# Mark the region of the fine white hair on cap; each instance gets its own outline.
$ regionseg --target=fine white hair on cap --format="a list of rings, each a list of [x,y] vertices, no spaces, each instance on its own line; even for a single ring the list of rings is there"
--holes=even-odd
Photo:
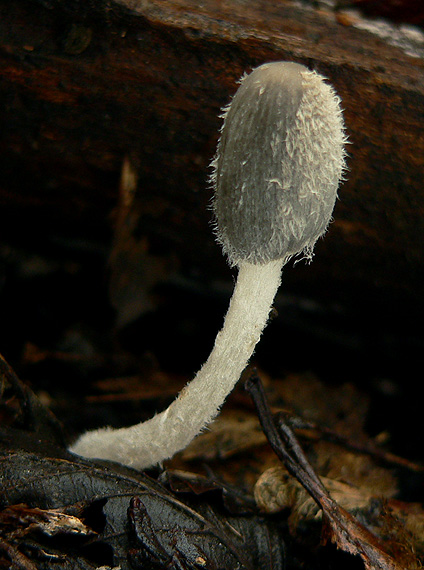
[[[290,62],[275,62],[260,66],[241,80],[241,85],[223,115],[224,121],[216,155],[212,163],[213,168],[212,179],[215,188],[214,207],[217,237],[231,265],[238,265],[242,261],[258,264],[303,253],[307,257],[311,257],[316,240],[325,233],[331,218],[337,194],[337,190],[345,165],[345,135],[339,97],[321,75],[299,64]]]

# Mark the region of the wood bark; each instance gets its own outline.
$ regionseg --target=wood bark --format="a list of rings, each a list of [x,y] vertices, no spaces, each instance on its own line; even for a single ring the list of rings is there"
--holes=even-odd
[[[220,123],[219,113],[236,89],[239,76],[265,61],[292,59],[327,76],[343,100],[347,131],[350,141],[347,180],[341,188],[332,226],[326,238],[318,244],[316,259],[308,269],[299,264],[283,276],[287,289],[323,299],[371,305],[384,297],[384,303],[414,304],[420,311],[424,263],[424,187],[424,63],[422,58],[357,27],[354,16],[285,1],[205,0],[130,0],[87,2],[56,0],[11,2],[0,0],[0,221],[2,242],[17,241],[31,248],[38,242],[64,239],[93,240],[107,244],[110,236],[110,214],[117,202],[120,170],[127,155],[137,167],[139,180],[137,199],[138,231],[155,255],[175,255],[182,271],[198,270],[207,278],[228,274],[210,230],[208,165],[214,153]]]

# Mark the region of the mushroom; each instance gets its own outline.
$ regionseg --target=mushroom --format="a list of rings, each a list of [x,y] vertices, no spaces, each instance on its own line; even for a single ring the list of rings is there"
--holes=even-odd
[[[307,259],[311,259],[315,241],[325,233],[331,218],[339,184],[345,167],[345,135],[339,97],[320,75],[299,64],[288,62],[275,62],[262,65],[241,79],[239,88],[223,115],[224,120],[216,155],[212,163],[212,181],[215,188],[214,205],[217,237],[231,265],[238,268],[237,280],[222,329],[218,332],[212,352],[194,378],[167,409],[143,423],[120,429],[103,428],[83,434],[70,448],[77,455],[112,460],[133,467],[142,469],[161,462],[183,449],[213,420],[247,364],[266,324],[276,292],[280,284],[282,268],[292,256],[302,253]]]

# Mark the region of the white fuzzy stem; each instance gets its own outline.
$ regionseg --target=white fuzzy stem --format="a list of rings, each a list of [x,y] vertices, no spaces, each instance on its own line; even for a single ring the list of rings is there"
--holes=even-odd
[[[187,446],[217,414],[226,397],[232,390],[249,360],[267,322],[271,306],[281,280],[281,270],[285,260],[276,260],[263,265],[255,265],[245,262],[240,263],[237,281],[223,327],[217,336],[212,352],[193,380],[183,389],[175,401],[163,412],[144,422],[131,427],[118,429],[104,428],[83,434],[70,449],[75,453],[82,456],[112,460],[130,466],[142,469],[160,462],[170,457]]]

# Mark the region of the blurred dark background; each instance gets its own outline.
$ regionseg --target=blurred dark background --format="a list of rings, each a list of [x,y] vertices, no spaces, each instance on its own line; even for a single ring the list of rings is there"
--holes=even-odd
[[[0,0],[0,352],[39,389],[51,389],[51,379],[57,378],[57,390],[77,392],[105,374],[107,367],[119,369],[116,355],[122,351],[135,357],[124,373],[141,369],[151,357],[159,368],[190,377],[207,356],[225,313],[235,275],[227,266],[212,235],[208,174],[220,127],[219,111],[229,100],[242,73],[268,60],[295,60],[326,75],[342,97],[349,140],[347,181],[342,185],[329,234],[317,246],[313,264],[290,264],[284,271],[282,288],[276,299],[277,317],[269,324],[253,361],[273,375],[310,370],[328,383],[353,382],[372,395],[371,432],[390,430],[396,451],[415,457],[419,456],[421,360],[424,347],[422,282],[424,269],[423,164],[424,61],[411,45],[396,47],[361,26],[364,18],[384,16],[389,26],[414,25],[419,38],[423,16],[406,2],[403,13],[386,3],[379,14],[377,2],[303,4],[264,1],[247,6],[245,2],[153,1],[135,6],[127,2],[63,2],[59,0],[10,2]],[[43,362],[43,351],[87,359],[83,373],[73,377],[73,366],[57,364],[57,369],[28,368],[28,363]],[[125,177],[126,167],[137,181],[132,186]],[[345,11],[355,6],[363,12]]]

